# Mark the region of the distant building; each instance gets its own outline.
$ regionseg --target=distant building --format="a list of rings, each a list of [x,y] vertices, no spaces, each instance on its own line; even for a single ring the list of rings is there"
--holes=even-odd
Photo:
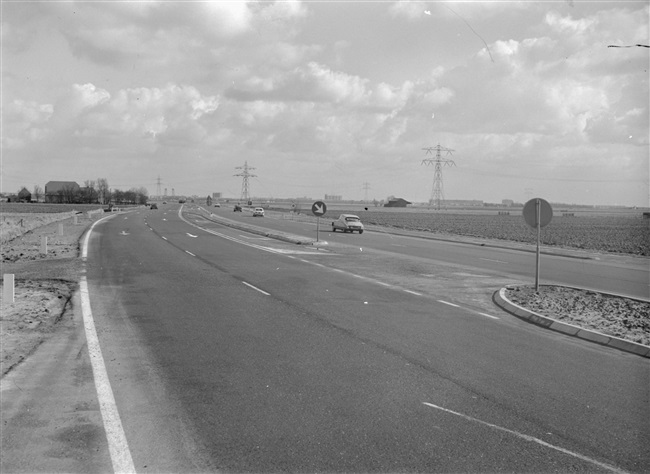
[[[342,201],[342,196],[340,195],[331,195],[325,194],[324,196],[324,200],[327,201]]]
[[[412,203],[401,198],[390,198],[388,202],[384,204],[384,207],[397,207],[404,208],[408,205],[413,204]]]
[[[44,195],[45,193],[45,202],[54,203],[65,203],[72,202],[79,193],[81,189],[77,182],[71,181],[49,181],[45,186]]]
[[[31,202],[31,192],[29,191],[24,187],[18,192],[17,198],[18,202]]]
[[[510,199],[503,199],[502,201],[502,205],[506,207],[511,207],[514,205],[514,201]]]

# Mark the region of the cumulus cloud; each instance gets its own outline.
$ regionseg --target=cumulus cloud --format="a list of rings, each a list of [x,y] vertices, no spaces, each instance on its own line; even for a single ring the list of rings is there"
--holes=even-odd
[[[4,132],[2,138],[2,146],[8,149],[17,149],[25,147],[28,143],[40,141],[48,136],[49,132],[48,122],[53,114],[53,106],[50,104],[40,104],[33,101],[15,100],[3,107],[3,124]]]
[[[202,95],[196,88],[189,86],[168,85],[162,88],[144,88],[123,89],[112,95],[107,91],[89,83],[73,85],[69,93],[60,99],[55,105],[39,104],[33,102],[15,101],[6,115],[4,123],[14,131],[12,140],[7,146],[25,146],[30,141],[43,138],[48,135],[61,142],[76,137],[113,137],[124,142],[131,137],[147,137],[160,140],[173,135],[177,141],[185,134],[187,140],[206,135],[200,120],[218,110],[218,97]]]
[[[399,0],[399,1],[392,3],[389,9],[390,14],[397,17],[402,17],[411,20],[415,20],[421,18],[426,15],[425,11],[431,10],[427,6],[427,2],[416,0]]]

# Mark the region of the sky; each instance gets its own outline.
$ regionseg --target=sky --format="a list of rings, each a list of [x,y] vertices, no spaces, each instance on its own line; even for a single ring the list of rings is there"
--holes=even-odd
[[[444,199],[524,202],[536,196],[554,202],[596,205],[649,206],[649,48],[634,46],[649,44],[650,3],[646,1],[393,1],[5,1],[1,1],[1,192],[12,192],[53,181],[89,181],[105,178],[112,189],[146,188],[152,196],[165,189],[183,195],[241,197],[243,181],[241,166],[249,166],[249,194],[265,198],[304,197],[322,200],[326,194],[354,200],[380,200],[393,196],[424,203],[432,197],[436,154],[426,151],[438,145],[446,150],[440,153]]]

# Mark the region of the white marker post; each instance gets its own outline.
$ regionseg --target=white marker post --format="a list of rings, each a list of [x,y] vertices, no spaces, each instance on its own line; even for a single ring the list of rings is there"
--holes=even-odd
[[[58,228],[58,234],[59,236],[63,236],[64,233],[63,228],[63,224],[61,223],[59,223]]]
[[[41,237],[41,241],[40,252],[41,254],[46,255],[47,253],[47,236],[43,235]]]
[[[3,302],[6,304],[13,304],[15,300],[15,283],[14,274],[3,274]]]

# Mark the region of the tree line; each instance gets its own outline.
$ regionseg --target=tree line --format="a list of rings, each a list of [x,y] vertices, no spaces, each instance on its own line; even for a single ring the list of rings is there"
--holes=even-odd
[[[111,189],[106,178],[100,178],[96,180],[86,180],[83,186],[66,185],[52,194],[45,195],[43,188],[39,185],[35,185],[31,196],[32,200],[39,201],[81,204],[98,204],[105,205],[109,204],[122,205],[134,204],[135,205],[146,204],[148,199],[148,193],[147,189],[143,187],[137,188],[132,188],[127,191],[123,191],[118,189]]]

